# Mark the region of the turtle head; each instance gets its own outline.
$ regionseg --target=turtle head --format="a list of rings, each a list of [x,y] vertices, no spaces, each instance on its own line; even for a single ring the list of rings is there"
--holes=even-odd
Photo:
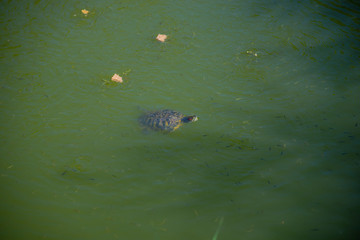
[[[198,117],[195,115],[189,115],[191,116],[186,116],[182,118],[182,122],[185,123],[194,122],[198,120]]]

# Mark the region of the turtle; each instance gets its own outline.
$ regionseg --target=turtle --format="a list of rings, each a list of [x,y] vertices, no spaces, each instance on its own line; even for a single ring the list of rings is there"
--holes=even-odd
[[[140,123],[146,127],[155,130],[167,132],[173,132],[185,123],[194,122],[198,120],[198,117],[195,115],[185,115],[179,112],[173,110],[167,109],[163,110],[149,112],[140,117]]]

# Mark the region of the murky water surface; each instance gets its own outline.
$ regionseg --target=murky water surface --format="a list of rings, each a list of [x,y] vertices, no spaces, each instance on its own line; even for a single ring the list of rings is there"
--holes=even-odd
[[[1,1],[0,109],[1,239],[213,239],[354,239],[358,232],[360,193],[359,173],[360,125],[360,47],[359,42],[360,6],[358,1],[320,0],[294,1],[243,0],[179,1],[166,0],[138,1],[34,1],[9,1]],[[184,126],[170,134],[144,130],[138,123],[138,117],[146,110],[171,109],[199,116],[199,121]],[[124,84],[111,83],[110,79],[115,72],[124,77]],[[167,42],[163,43],[154,40],[158,33],[168,34]],[[85,16],[81,9],[89,10]]]

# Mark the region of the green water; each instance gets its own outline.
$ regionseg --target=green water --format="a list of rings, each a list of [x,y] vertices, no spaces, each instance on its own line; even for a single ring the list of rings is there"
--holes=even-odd
[[[0,207],[0,239],[7,239],[213,239],[355,239],[359,232],[360,194],[360,81],[360,3],[351,0],[273,1],[264,0],[134,1],[40,1],[8,1],[0,1],[1,44],[0,71],[0,157],[1,196]],[[136,120],[144,111],[165,108],[199,116],[199,121],[189,124],[170,134],[144,131]],[[124,84],[114,84],[109,81],[114,72],[125,76]],[[164,44],[154,40],[158,33],[168,34],[169,38]],[[86,17],[81,12],[82,8],[90,11]]]

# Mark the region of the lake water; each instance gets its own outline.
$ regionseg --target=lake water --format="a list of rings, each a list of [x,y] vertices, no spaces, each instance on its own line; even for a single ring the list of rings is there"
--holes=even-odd
[[[1,196],[0,207],[0,239],[23,239],[155,239],[190,240],[263,239],[355,239],[359,233],[360,193],[360,2],[353,0],[212,0],[186,1],[160,0],[16,1],[1,1],[0,113],[0,157]],[[144,130],[138,123],[138,117],[146,110],[173,109],[186,114],[197,114],[199,121],[184,126],[169,134]],[[124,83],[120,84],[109,81],[115,72],[124,77]],[[164,44],[155,40],[157,33],[168,34],[168,38]],[[82,8],[90,12],[84,15]]]

